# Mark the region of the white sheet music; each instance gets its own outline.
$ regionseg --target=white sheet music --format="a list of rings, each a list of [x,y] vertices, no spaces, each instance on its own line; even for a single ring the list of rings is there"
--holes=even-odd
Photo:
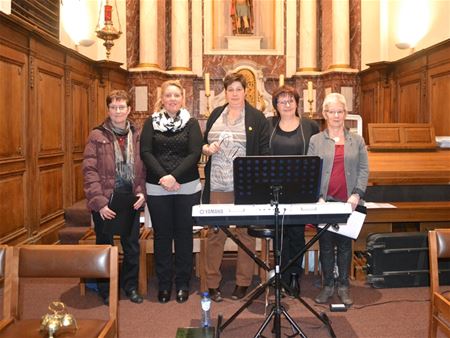
[[[348,219],[347,223],[342,224],[338,224],[338,228],[331,226],[326,230],[354,239],[357,239],[364,223],[365,218],[366,214],[355,210],[351,214]],[[325,225],[320,223],[319,227],[323,228]]]
[[[364,204],[364,205],[367,209],[371,209],[388,208],[395,208],[397,207],[392,204],[388,203],[370,202],[367,202],[367,200]]]

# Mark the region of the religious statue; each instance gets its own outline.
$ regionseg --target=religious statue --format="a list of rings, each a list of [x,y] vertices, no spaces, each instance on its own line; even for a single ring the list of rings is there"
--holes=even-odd
[[[253,0],[231,0],[231,11],[230,15],[232,19],[233,33],[234,35],[243,34],[250,35],[248,34],[253,34]]]

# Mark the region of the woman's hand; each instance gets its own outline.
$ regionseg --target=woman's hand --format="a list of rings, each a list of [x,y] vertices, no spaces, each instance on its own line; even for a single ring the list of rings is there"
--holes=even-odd
[[[202,147],[202,151],[204,155],[210,156],[216,153],[220,150],[220,146],[219,142],[215,141],[210,144],[206,144]]]
[[[361,197],[357,194],[353,194],[348,198],[347,203],[350,203],[353,211],[355,210],[359,202],[360,198]]]
[[[105,205],[104,207],[99,210],[99,213],[101,217],[103,220],[108,219],[114,219],[116,215],[116,213],[107,206],[109,205]]]
[[[143,193],[139,193],[135,195],[139,198],[138,199],[133,205],[133,207],[136,211],[137,210],[144,204],[145,200],[144,194]]]
[[[165,190],[170,191],[172,191],[170,192],[176,191],[180,189],[180,185],[177,181],[173,186]]]
[[[180,185],[173,176],[169,174],[170,175],[166,175],[160,178],[159,183],[165,190],[170,191],[177,191],[180,187]]]

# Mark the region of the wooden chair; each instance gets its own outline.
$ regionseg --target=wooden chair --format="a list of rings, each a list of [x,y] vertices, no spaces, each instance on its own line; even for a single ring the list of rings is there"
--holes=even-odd
[[[428,232],[429,249],[430,281],[430,311],[429,337],[436,337],[438,326],[449,338],[450,334],[450,327],[448,323],[450,323],[450,301],[447,295],[442,294],[440,291],[439,276],[438,263],[439,259],[450,258],[450,229],[437,229]]]
[[[148,242],[153,242],[152,237],[152,231],[142,225],[140,229],[139,240],[140,249],[139,258],[139,263],[138,286],[138,291],[141,295],[146,296],[148,292],[148,282],[147,278],[148,272],[147,273],[146,249],[150,243]],[[94,229],[90,228],[86,232],[79,241],[78,244],[85,245],[94,245],[96,241],[96,237]],[[119,252],[119,259],[121,259],[123,252],[119,236],[115,236],[114,239],[115,244],[118,248]],[[85,282],[82,278],[80,281],[80,291],[81,295],[85,295]]]
[[[6,313],[9,311],[10,305],[10,299],[5,299],[5,294],[9,294],[11,291],[12,275],[11,270],[12,272],[12,247],[8,247],[7,245],[0,245],[0,277],[3,281],[3,315],[2,319],[6,317]]]
[[[78,329],[74,334],[70,334],[70,337],[117,337],[118,333],[117,327],[118,319],[118,252],[117,247],[101,245],[27,245],[13,248],[12,265],[9,276],[4,277],[7,282],[8,277],[12,279],[11,288],[5,288],[4,301],[4,318],[0,322],[0,337],[42,337],[39,331],[41,319],[20,319],[21,305],[19,301],[20,283],[23,278],[108,278],[110,283],[109,306],[109,314],[108,319],[84,319],[79,316],[76,317]],[[49,303],[53,300],[49,299]]]

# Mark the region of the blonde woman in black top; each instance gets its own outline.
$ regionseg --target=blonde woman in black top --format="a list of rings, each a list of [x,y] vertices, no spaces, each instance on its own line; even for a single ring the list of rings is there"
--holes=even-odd
[[[146,187],[147,191],[147,201],[154,232],[154,250],[157,274],[159,286],[158,300],[161,304],[170,301],[172,285],[174,279],[176,290],[176,302],[183,303],[189,298],[189,285],[192,272],[192,256],[193,244],[192,229],[193,223],[192,216],[192,205],[199,204],[201,187],[197,165],[201,154],[202,136],[198,121],[183,107],[184,99],[184,90],[179,81],[169,80],[161,84],[161,97],[156,106],[155,113],[145,121],[141,136],[141,157],[147,169]],[[175,250],[175,261],[172,263],[172,243]]]

